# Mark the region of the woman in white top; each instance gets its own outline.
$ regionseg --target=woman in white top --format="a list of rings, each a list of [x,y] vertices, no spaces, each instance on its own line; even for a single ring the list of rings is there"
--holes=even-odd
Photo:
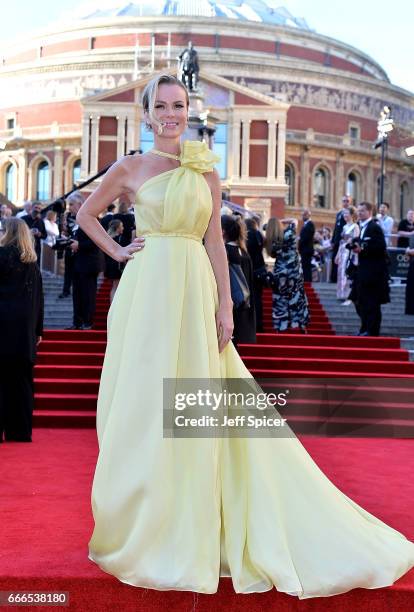
[[[359,236],[359,227],[355,220],[355,209],[352,207],[343,210],[343,217],[345,221],[345,225],[343,226],[339,248],[335,260],[338,267],[337,284],[337,298],[344,301],[344,305],[350,304],[348,298],[350,291],[350,282],[346,275],[346,268],[349,257],[354,258],[352,262],[356,265],[358,261],[354,261],[357,255],[345,247],[355,238]]]
[[[56,239],[59,235],[59,230],[58,226],[56,222],[57,216],[56,212],[51,210],[47,212],[44,222],[47,234],[47,237],[44,242],[51,247],[56,243]]]

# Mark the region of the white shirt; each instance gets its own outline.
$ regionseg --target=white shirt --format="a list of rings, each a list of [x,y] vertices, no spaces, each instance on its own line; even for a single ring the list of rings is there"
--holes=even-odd
[[[377,217],[379,224],[381,227],[383,231],[385,237],[386,245],[389,246],[390,242],[390,234],[392,234],[393,226],[394,226],[394,222],[393,218],[387,215],[383,216],[379,215]]]
[[[360,238],[362,239],[364,235],[365,231],[366,228],[368,224],[372,219],[372,217],[369,217],[367,220],[359,222],[360,230]]]
[[[56,237],[59,236],[59,229],[57,224],[47,219],[44,220],[45,227],[47,234],[47,238],[43,241],[50,246],[53,246],[56,242]]]

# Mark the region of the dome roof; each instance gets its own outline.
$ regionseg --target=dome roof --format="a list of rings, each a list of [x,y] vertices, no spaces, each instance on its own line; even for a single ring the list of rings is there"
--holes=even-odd
[[[304,19],[295,17],[285,8],[277,5],[277,0],[140,0],[133,2],[124,3],[114,0],[102,0],[82,6],[76,13],[77,17],[83,19],[93,19],[117,17],[185,16],[214,17],[260,22],[268,24],[293,27],[311,30]]]

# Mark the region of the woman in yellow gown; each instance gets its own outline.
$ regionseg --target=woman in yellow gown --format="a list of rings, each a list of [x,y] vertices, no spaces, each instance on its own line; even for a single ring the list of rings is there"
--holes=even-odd
[[[77,214],[79,224],[103,250],[118,261],[128,261],[108,315],[108,340],[100,386],[97,411],[98,458],[92,489],[92,507],[95,525],[89,545],[89,558],[124,583],[159,590],[185,590],[203,593],[216,593],[220,576],[230,576],[236,593],[264,592],[273,588],[301,598],[337,595],[358,587],[371,589],[390,585],[414,565],[414,544],[352,501],[327,479],[295,436],[284,438],[163,438],[163,378],[252,378],[231,342],[232,314],[228,270],[220,226],[220,180],[213,168],[218,159],[203,142],[179,142],[187,121],[188,95],[181,82],[165,74],[148,84],[143,100],[147,120],[154,131],[154,149],[143,155],[126,157],[117,162]],[[98,214],[123,192],[135,199],[136,230],[142,235],[123,248],[111,240],[97,221]]]

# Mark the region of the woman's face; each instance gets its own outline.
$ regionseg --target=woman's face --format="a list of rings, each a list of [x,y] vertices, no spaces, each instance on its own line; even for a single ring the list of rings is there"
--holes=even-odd
[[[162,134],[158,135],[158,126],[152,123],[147,115],[147,119],[151,124],[154,134],[164,138],[178,138],[185,130],[187,126],[187,120],[188,112],[185,91],[179,85],[171,84],[161,84],[158,88],[158,90],[154,106],[154,114],[157,119],[162,125]]]
[[[351,215],[349,211],[350,210],[344,209],[343,216],[344,219],[346,223],[349,223],[352,219]]]

